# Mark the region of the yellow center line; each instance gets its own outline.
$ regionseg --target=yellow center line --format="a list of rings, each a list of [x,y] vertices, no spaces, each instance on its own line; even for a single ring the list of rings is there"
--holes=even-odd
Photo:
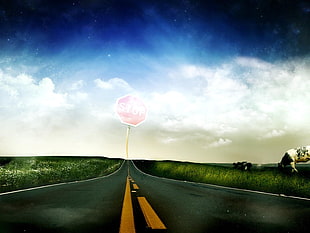
[[[127,177],[125,193],[123,203],[121,218],[120,228],[119,233],[135,233],[135,228],[133,210],[131,196],[130,184],[130,180],[129,177]]]
[[[145,197],[137,197],[140,206],[146,221],[149,228],[154,229],[167,229],[156,213],[148,202]]]

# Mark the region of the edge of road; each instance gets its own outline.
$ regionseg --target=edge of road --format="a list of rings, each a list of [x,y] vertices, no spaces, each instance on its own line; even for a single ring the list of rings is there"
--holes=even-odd
[[[272,196],[278,197],[295,199],[307,201],[310,201],[310,198],[300,197],[287,195],[283,194],[279,194],[271,193],[260,191],[245,189],[231,187],[218,185],[204,183],[194,182],[182,180],[178,180],[170,178],[154,176],[144,172],[137,167],[134,162],[134,160],[127,160],[133,164],[133,165],[137,170],[145,175],[155,178],[159,179],[163,179],[171,181],[178,182],[187,183],[196,185],[207,186],[225,189],[237,191],[240,191],[253,193]]]
[[[2,193],[0,193],[0,196],[2,196],[17,193],[29,191],[33,190],[40,189],[57,186],[68,184],[80,183],[85,182],[101,179],[111,176],[120,171],[125,164],[126,160],[124,160],[122,164],[118,169],[111,173],[107,175],[93,178],[88,179],[84,180],[76,181],[64,182],[52,184],[39,186],[23,189],[16,190]]]

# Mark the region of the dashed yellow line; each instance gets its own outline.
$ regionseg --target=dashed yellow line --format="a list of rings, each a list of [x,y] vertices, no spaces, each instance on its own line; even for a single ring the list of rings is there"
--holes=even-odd
[[[133,189],[138,190],[139,188],[137,184],[133,184]]]
[[[156,213],[148,202],[145,197],[137,197],[140,206],[146,221],[149,228],[154,229],[167,229]]]
[[[130,184],[130,180],[129,177],[127,177],[125,193],[123,203],[121,218],[120,228],[119,233],[134,233],[136,232],[135,229],[134,219],[132,203],[131,196]]]

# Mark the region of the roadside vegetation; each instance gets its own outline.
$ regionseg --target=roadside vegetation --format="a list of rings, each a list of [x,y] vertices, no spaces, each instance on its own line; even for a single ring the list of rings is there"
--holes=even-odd
[[[229,166],[214,165],[183,162],[159,161],[136,161],[135,163],[139,169],[145,172],[156,176],[188,181],[203,183],[213,184],[231,187],[267,192],[279,194],[292,195],[302,197],[310,197],[310,167],[308,166],[303,169],[300,168],[298,174],[291,174],[290,169],[280,172],[276,166],[255,166],[249,171],[243,171],[233,168],[233,165]]]
[[[54,157],[0,157],[0,192],[5,192],[20,189],[50,184],[73,181],[83,180],[91,178],[103,176],[109,174],[118,169],[121,165],[123,160],[117,159],[112,159],[96,157]]]

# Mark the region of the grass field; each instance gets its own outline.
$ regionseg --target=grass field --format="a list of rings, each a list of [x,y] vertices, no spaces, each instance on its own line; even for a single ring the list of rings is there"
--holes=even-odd
[[[119,168],[123,160],[117,159],[111,159],[96,157],[4,157],[0,157],[0,192],[5,192],[19,189],[56,183],[81,180],[106,175],[114,171]]]
[[[233,165],[223,164],[203,164],[183,162],[161,161],[136,161],[135,164],[142,170],[147,173],[157,176],[189,181],[213,184],[246,189],[289,195],[304,197],[310,197],[310,166],[296,166],[299,170],[299,174],[292,174],[289,169],[281,172],[275,165],[268,165],[256,166],[254,165],[250,171],[242,171],[233,168]]]

